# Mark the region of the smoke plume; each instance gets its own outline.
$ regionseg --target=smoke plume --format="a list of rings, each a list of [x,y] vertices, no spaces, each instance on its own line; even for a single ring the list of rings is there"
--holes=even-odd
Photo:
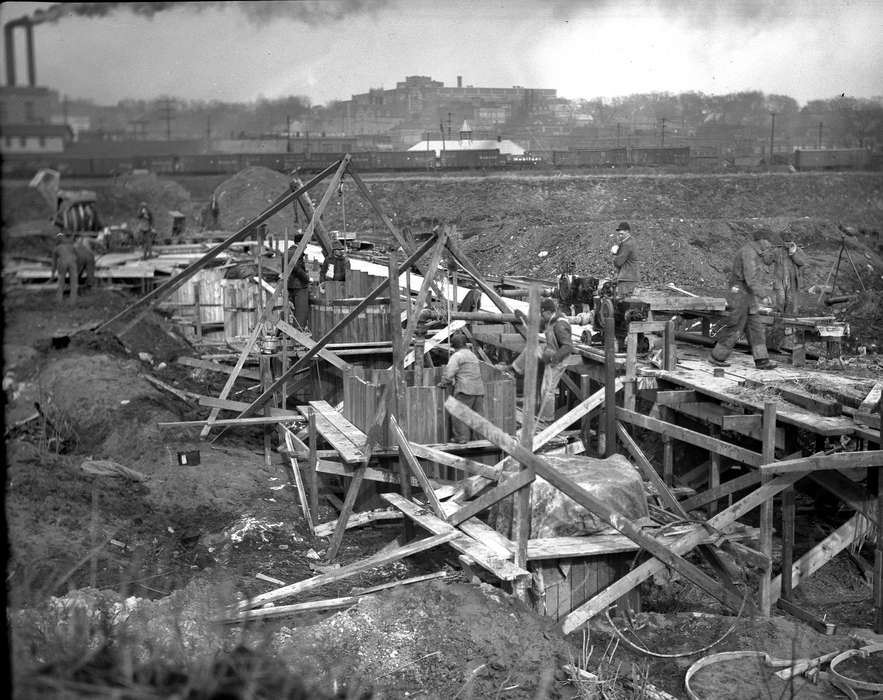
[[[351,16],[363,14],[375,14],[388,4],[388,0],[295,0],[297,1],[229,2],[73,2],[60,3],[35,11],[30,20],[31,24],[54,23],[68,17],[104,17],[121,12],[129,12],[138,16],[149,18],[168,10],[181,9],[197,12],[226,9],[232,6],[237,6],[251,23],[261,26],[278,19],[298,21],[309,26],[316,26],[341,20]]]

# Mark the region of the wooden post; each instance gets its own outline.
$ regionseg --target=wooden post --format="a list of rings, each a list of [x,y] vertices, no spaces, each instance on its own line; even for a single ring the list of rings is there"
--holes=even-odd
[[[666,371],[675,371],[677,364],[676,333],[676,325],[674,319],[669,319],[666,323],[663,339],[664,339],[664,359],[663,366]]]
[[[626,342],[626,366],[623,393],[623,403],[624,407],[630,410],[635,410],[636,400],[637,349],[638,339],[638,333],[630,331],[627,335]]]
[[[401,323],[399,278],[400,274],[397,252],[391,250],[388,261],[389,281],[389,310],[390,336],[392,348],[392,364],[391,368],[392,384],[392,391],[387,393],[390,407],[390,414],[397,416],[404,413],[405,408],[403,366],[402,328]],[[399,474],[402,495],[406,500],[411,500],[411,491],[409,470],[403,458],[399,456],[396,460]],[[414,537],[413,523],[405,517],[403,537],[406,542]],[[388,436],[384,435],[380,438],[384,443]]]
[[[718,452],[709,451],[709,477],[708,484],[709,490],[716,488],[720,485],[721,467],[722,458]],[[710,435],[716,439],[720,439],[721,430],[718,426],[710,425],[709,430]],[[710,517],[717,512],[717,502],[713,501],[708,504],[707,512]],[[730,505],[732,498],[730,495]]]
[[[869,494],[876,499],[876,541],[874,561],[873,588],[873,595],[875,611],[874,633],[883,635],[883,467],[869,468],[868,481]]]
[[[760,507],[760,551],[770,562],[761,573],[759,611],[762,616],[770,617],[772,601],[771,594],[772,554],[773,524],[773,514],[774,496],[765,500]],[[772,401],[764,401],[762,435],[762,464],[769,464],[774,461],[776,418],[776,403]],[[762,486],[769,482],[769,477],[764,474],[762,478]]]
[[[782,549],[781,572],[781,590],[780,595],[781,599],[788,602],[792,601],[792,572],[795,536],[795,491],[793,486],[782,491]]]
[[[261,383],[264,390],[272,384],[271,357],[262,352],[259,357],[259,363],[261,378]],[[271,449],[270,436],[273,429],[271,425],[267,424],[263,430],[263,438],[264,458],[265,466],[269,467],[271,464]],[[270,401],[264,408],[264,416],[271,416],[271,409],[275,401]]]
[[[425,335],[419,331],[415,333],[414,350],[414,356],[415,386],[423,386],[424,382],[424,363],[425,341]]]
[[[289,276],[288,265],[288,226],[284,227],[284,237],[282,255],[282,272],[283,278],[287,280]],[[282,355],[281,374],[285,375],[289,366],[289,358],[288,354],[289,350],[290,342],[289,338],[283,334],[281,348]],[[286,289],[282,294],[282,314],[281,318],[286,324],[290,324],[290,306]],[[286,381],[281,388],[282,403],[282,408],[286,408],[288,393],[288,385]]]
[[[612,315],[606,319],[604,340],[605,348],[605,396],[604,421],[605,427],[604,456],[609,457],[616,453],[616,390],[615,386],[616,368],[616,345],[614,320]]]
[[[674,482],[673,465],[674,462],[673,453],[674,444],[671,436],[664,434],[660,437],[663,445],[663,479],[668,486],[672,486]],[[669,423],[674,423],[674,413],[669,407],[659,406],[660,419]]]
[[[590,415],[586,415],[582,420],[581,427],[583,443],[588,454],[591,444],[591,426],[594,419]],[[581,401],[585,401],[592,393],[592,378],[588,375],[584,374],[580,376]]]
[[[203,338],[203,333],[201,315],[200,284],[199,282],[194,282],[192,286],[194,295],[195,323],[195,331],[197,338]]]
[[[804,367],[806,359],[805,330],[801,328],[795,328],[793,335],[793,343],[791,360],[794,367]]]
[[[538,285],[531,285],[529,292],[529,310],[527,335],[525,347],[524,384],[525,388],[524,395],[522,428],[519,442],[526,450],[532,450],[535,423],[536,393],[533,389],[536,385],[538,357],[540,309],[540,289]],[[534,478],[534,469],[529,465],[524,465],[519,468],[527,473],[528,483],[516,492],[513,515],[516,544],[514,563],[518,568],[527,569],[527,550],[532,515],[531,504],[531,483]],[[526,581],[518,581],[515,586],[515,595],[524,602],[527,602],[528,592]]]
[[[318,513],[319,487],[317,443],[318,437],[315,410],[311,407],[308,412],[308,446],[309,450],[308,459],[308,465],[310,476],[310,509],[315,519],[318,519]]]

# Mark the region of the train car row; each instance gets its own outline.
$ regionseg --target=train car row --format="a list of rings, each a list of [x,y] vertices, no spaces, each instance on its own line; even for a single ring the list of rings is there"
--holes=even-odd
[[[688,145],[667,147],[639,147],[581,148],[569,150],[538,151],[518,156],[502,154],[497,150],[480,150],[444,151],[438,157],[434,151],[368,151],[350,153],[355,170],[366,172],[539,168],[610,168],[636,166],[672,166],[687,167],[722,159],[716,148],[691,149]],[[5,154],[2,164],[2,177],[29,177],[40,168],[53,168],[66,177],[108,177],[138,169],[144,169],[160,174],[222,175],[235,173],[247,167],[260,166],[283,172],[317,172],[343,157],[343,153],[331,152],[301,153],[208,154],[124,157]],[[879,160],[868,149],[796,149],[788,160],[798,170],[827,169],[865,169],[879,167]]]

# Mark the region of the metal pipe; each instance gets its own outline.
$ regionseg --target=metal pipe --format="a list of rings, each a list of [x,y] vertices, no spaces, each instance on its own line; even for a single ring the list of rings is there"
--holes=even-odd
[[[7,23],[4,27],[6,66],[6,82],[7,86],[12,87],[16,85],[14,31],[16,21]]]
[[[510,314],[487,312],[468,312],[452,311],[449,313],[443,310],[424,309],[419,316],[419,322],[424,323],[430,321],[441,321],[445,322],[449,320],[480,321],[495,323],[509,322],[514,323],[518,321],[516,314]]]
[[[34,46],[33,33],[33,27],[31,21],[24,22],[26,42],[26,50],[28,73],[28,85],[31,87],[36,87],[36,70]]]
[[[841,295],[839,296],[826,296],[823,300],[825,305],[830,306],[837,304],[849,302],[855,299],[855,295]]]

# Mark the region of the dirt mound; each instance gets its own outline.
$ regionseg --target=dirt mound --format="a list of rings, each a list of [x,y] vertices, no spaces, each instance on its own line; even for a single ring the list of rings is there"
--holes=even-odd
[[[264,210],[289,189],[289,179],[283,174],[267,168],[254,166],[244,169],[219,185],[215,191],[219,209],[219,224],[222,229],[232,231],[237,230]],[[304,222],[296,223],[293,217],[291,206],[267,220],[271,235],[282,238],[287,226],[290,237],[296,229],[304,227]]]

